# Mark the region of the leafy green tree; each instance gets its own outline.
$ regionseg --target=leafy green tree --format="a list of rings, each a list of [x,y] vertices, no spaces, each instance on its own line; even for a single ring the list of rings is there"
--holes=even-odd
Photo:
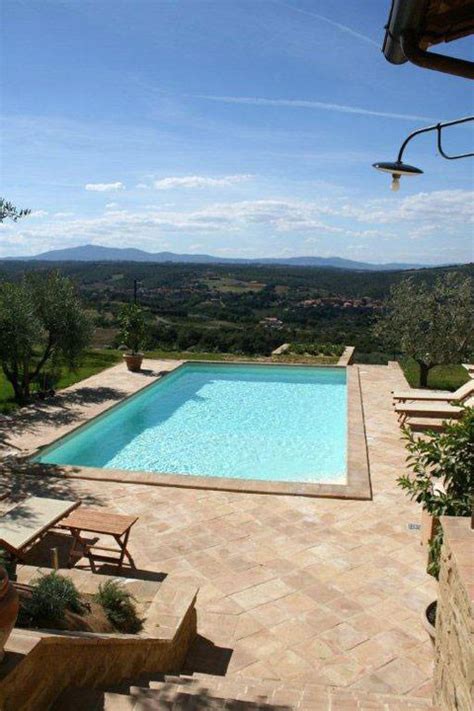
[[[8,218],[16,222],[19,218],[26,216],[32,212],[28,209],[19,209],[15,207],[12,203],[1,197],[0,198],[0,223],[1,223]]]
[[[45,275],[40,273],[32,273],[16,283],[6,282],[0,285],[0,362],[5,375],[12,385],[17,403],[26,403],[30,398],[32,384],[37,383],[46,368],[57,368],[63,361],[71,368],[76,366],[80,355],[89,342],[91,334],[91,324],[76,295],[73,284],[70,279],[62,276],[57,271]]]
[[[391,288],[390,297],[387,308],[376,324],[374,331],[376,336],[382,340],[391,351],[398,351],[414,359],[419,364],[420,378],[420,386],[427,387],[429,371],[436,365],[459,363],[463,357],[468,356],[472,349],[472,279],[453,272],[437,278],[432,287],[425,282],[418,282],[411,278],[406,279]]]
[[[138,304],[126,304],[121,310],[119,315],[120,329],[120,337],[125,344],[130,350],[132,354],[138,353],[144,346],[146,340],[147,330],[145,318],[143,310]]]

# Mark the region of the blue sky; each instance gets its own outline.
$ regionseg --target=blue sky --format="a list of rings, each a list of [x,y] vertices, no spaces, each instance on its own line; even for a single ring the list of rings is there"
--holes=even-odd
[[[401,261],[436,263],[472,260],[473,161],[447,161],[437,157],[433,135],[414,139],[404,159],[424,169],[424,176],[402,179],[399,193],[389,191],[390,178],[372,169],[373,161],[394,159],[406,134],[424,125],[473,113],[472,90],[467,80],[409,66],[391,66],[380,52],[389,6],[389,0],[177,0],[4,0],[2,7],[2,98],[1,191],[7,199],[33,210],[33,215],[14,225],[4,223],[0,231],[0,256],[27,254],[88,243],[244,257],[312,255],[339,256],[372,262]],[[469,151],[473,130],[456,128],[446,137],[449,150]],[[464,40],[447,49],[466,56],[468,43]]]

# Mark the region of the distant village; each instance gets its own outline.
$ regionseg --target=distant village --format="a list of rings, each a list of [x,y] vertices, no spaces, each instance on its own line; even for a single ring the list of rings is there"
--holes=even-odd
[[[330,296],[320,298],[308,299],[298,302],[297,305],[306,308],[311,308],[323,306],[331,306],[335,308],[354,308],[381,309],[383,306],[383,301],[365,297],[351,299],[343,296]]]

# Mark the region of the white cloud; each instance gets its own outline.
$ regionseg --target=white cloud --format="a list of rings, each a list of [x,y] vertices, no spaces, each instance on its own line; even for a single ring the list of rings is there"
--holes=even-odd
[[[342,113],[357,114],[368,116],[415,121],[434,121],[431,117],[374,110],[365,108],[310,100],[290,99],[272,99],[261,97],[224,96],[208,95],[196,95],[196,98],[222,103],[235,104],[241,104],[257,106],[281,108],[298,108],[318,110],[324,110]]]
[[[85,185],[85,190],[89,191],[98,192],[109,192],[114,191],[123,190],[125,187],[123,183],[119,181],[111,183],[89,183]]]
[[[370,37],[359,32],[348,26],[333,20],[321,14],[295,7],[279,1],[278,0],[274,0],[275,3],[281,6],[309,17],[313,17],[319,21],[325,22],[346,34],[363,41],[379,49],[380,45],[379,41],[376,41]]]
[[[75,214],[72,212],[58,212],[54,213],[53,217],[57,219],[62,219],[71,217]]]
[[[106,203],[105,208],[105,209],[110,210],[115,209],[119,207],[119,204],[115,202],[109,202],[111,203]]]
[[[201,176],[168,177],[163,179],[155,180],[153,184],[155,189],[160,190],[167,190],[177,188],[195,188],[218,187],[225,187],[229,186],[250,180],[254,176],[243,174],[239,175],[232,175],[216,178]]]
[[[340,199],[307,201],[288,198],[213,203],[198,208],[180,209],[172,204],[142,207],[133,211],[124,209],[106,209],[102,215],[80,219],[46,220],[36,223],[26,220],[8,225],[3,231],[8,239],[18,235],[33,253],[60,246],[92,243],[113,246],[135,244],[138,234],[141,246],[155,251],[171,240],[176,251],[196,250],[210,252],[231,248],[236,255],[244,250],[249,242],[254,253],[271,255],[288,244],[285,240],[292,239],[293,251],[302,253],[312,245],[320,254],[329,245],[335,253],[341,254],[351,246],[366,244],[368,249],[386,253],[388,247],[380,248],[380,241],[390,245],[390,258],[401,258],[402,248],[414,240],[430,237],[430,255],[433,259],[436,241],[447,236],[456,243],[459,255],[468,255],[469,246],[466,237],[467,214],[472,210],[469,191],[459,190],[417,194],[400,199],[398,195],[382,200],[349,202]],[[12,254],[12,248],[7,249],[2,238],[2,253]],[[17,248],[16,254],[24,253],[24,249]]]
[[[441,223],[468,223],[474,220],[474,191],[458,189],[454,190],[434,191],[430,193],[419,193],[402,198],[397,195],[394,203],[394,197],[375,201],[369,201],[364,204],[353,203],[333,208],[330,213],[354,218],[361,222],[385,224],[403,221],[422,222],[428,221],[432,224],[438,225]]]
[[[41,218],[46,216],[49,214],[48,211],[42,210],[33,210],[30,214],[29,216],[35,218],[33,217]]]

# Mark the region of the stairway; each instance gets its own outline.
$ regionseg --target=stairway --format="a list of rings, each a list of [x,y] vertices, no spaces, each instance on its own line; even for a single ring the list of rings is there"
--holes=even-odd
[[[290,684],[279,681],[248,679],[241,677],[221,677],[206,675],[187,676],[183,675],[160,675],[154,680],[146,679],[136,685],[125,684],[108,690],[69,689],[60,696],[53,707],[53,711],[130,711],[213,711],[218,709],[228,711],[411,711],[435,710],[429,700],[415,697],[369,693],[313,684]]]

